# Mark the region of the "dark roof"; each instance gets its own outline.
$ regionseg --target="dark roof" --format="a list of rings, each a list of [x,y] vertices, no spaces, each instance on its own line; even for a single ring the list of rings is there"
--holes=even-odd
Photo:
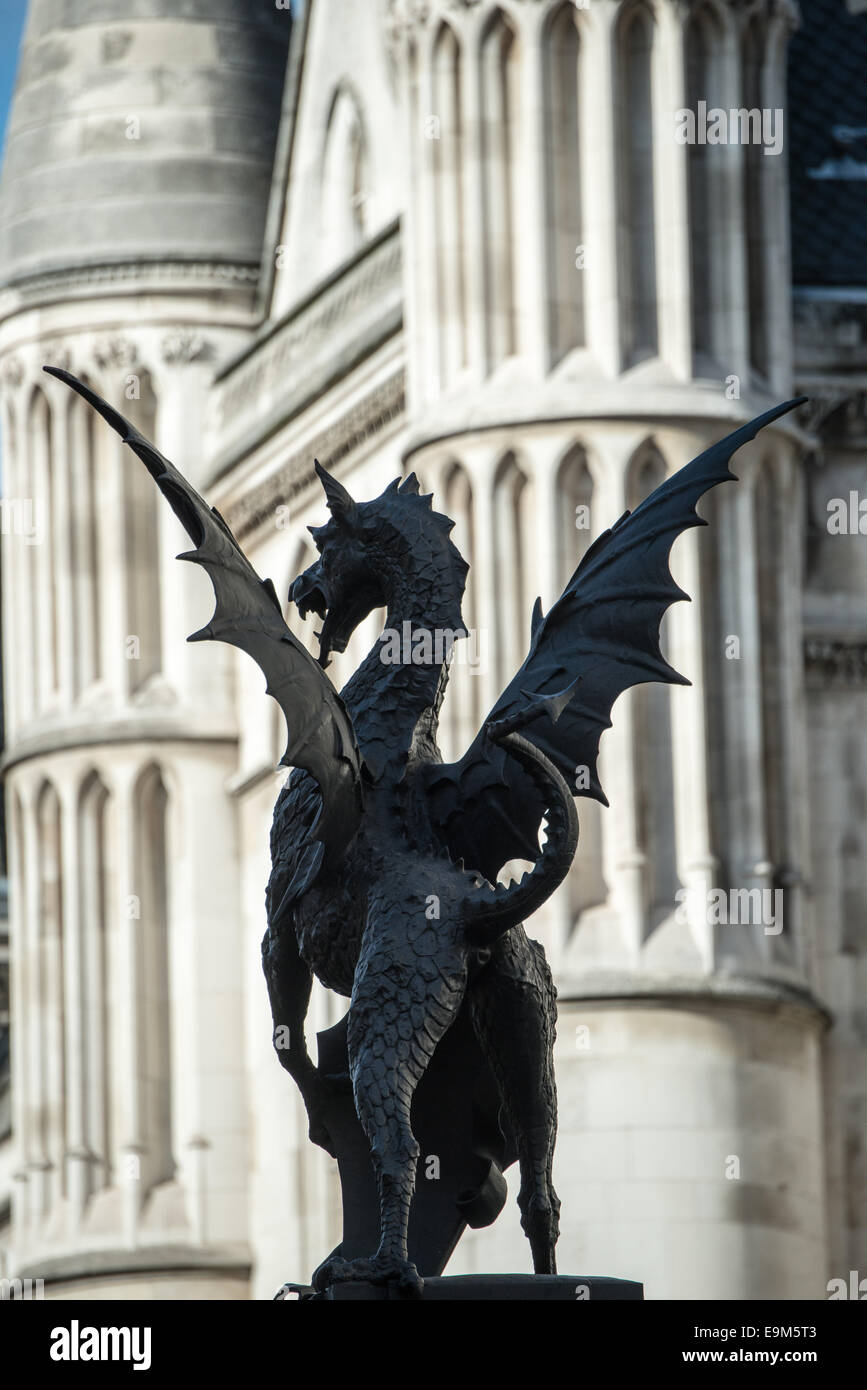
[[[845,287],[867,285],[867,12],[851,14],[844,0],[810,0],[800,6],[802,21],[790,43],[787,118],[790,167],[793,279],[796,286]]]

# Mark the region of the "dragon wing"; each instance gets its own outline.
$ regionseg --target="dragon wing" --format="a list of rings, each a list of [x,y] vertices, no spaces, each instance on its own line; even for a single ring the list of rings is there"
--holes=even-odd
[[[557,602],[544,617],[538,599],[534,610],[530,651],[523,665],[499,699],[470,747],[458,763],[431,765],[424,784],[431,818],[454,859],[462,858],[492,881],[511,858],[537,859],[538,833],[546,809],[514,758],[487,734],[489,724],[519,718],[522,735],[548,756],[576,793],[608,804],[598,779],[597,758],[601,733],[611,725],[611,708],[622,691],[642,682],[690,683],[665,661],[659,643],[660,623],[670,603],[689,597],[675,584],[668,565],[673,540],[685,529],[708,524],[695,511],[702,494],[722,482],[736,479],[727,466],[733,453],[763,427],[804,402],[801,397],[770,410],[721,440],[659,485],[632,513],[627,512],[591,545]]]
[[[362,809],[361,774],[362,762],[350,716],[326,673],[285,624],[272,582],[260,579],[217,510],[209,506],[175,467],[136,428],[83,383],[61,368],[46,367],[45,371],[63,381],[90,403],[141,459],[196,546],[178,558],[202,565],[215,588],[216,609],[208,625],[189,637],[188,641],[217,640],[233,645],[251,656],[266,676],[268,693],[276,699],[287,721],[288,743],[280,763],[306,770],[315,779],[321,794],[321,808],[310,830],[306,857],[308,887],[325,859],[332,864],[341,855],[357,829]]]

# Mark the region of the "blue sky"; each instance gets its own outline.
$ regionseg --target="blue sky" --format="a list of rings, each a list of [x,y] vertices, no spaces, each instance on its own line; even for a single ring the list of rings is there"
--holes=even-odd
[[[26,11],[26,0],[0,0],[0,150],[3,145],[8,111],[13,91],[21,33]]]

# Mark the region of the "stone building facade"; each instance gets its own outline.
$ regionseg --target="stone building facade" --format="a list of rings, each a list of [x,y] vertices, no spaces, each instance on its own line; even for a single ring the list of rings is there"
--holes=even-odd
[[[814,127],[786,104],[787,77],[821,95],[835,52],[867,51],[867,20],[828,0],[803,17],[781,0],[500,0],[311,0],[294,15],[263,0],[32,0],[0,191],[0,370],[4,468],[3,615],[11,939],[12,1133],[0,1146],[6,1271],[46,1278],[47,1297],[258,1298],[311,1270],[340,1237],[335,1166],[307,1143],[303,1110],[274,1059],[258,954],[282,728],[256,668],[222,647],[184,645],[211,608],[207,579],[174,563],[185,537],[137,463],[41,365],[66,365],[131,416],[210,498],[282,598],[311,555],[306,526],[324,519],[314,456],[363,498],[411,468],[457,522],[455,539],[472,566],[465,611],[472,638],[458,650],[441,735],[447,757],[464,749],[525,652],[534,597],[552,603],[592,537],[713,440],[800,388],[812,402],[737,455],[739,482],[702,503],[711,527],[678,540],[673,573],[693,598],[666,618],[666,653],[693,688],[645,686],[618,701],[600,765],[611,809],[580,800],[581,842],[574,873],[533,925],[552,959],[559,990],[561,1268],[642,1279],[653,1298],[823,1298],[829,1279],[865,1265],[864,876],[864,538],[829,531],[827,505],[863,483],[863,270],[810,257],[810,198],[857,196],[849,165],[822,176],[823,101],[814,101]],[[707,107],[785,111],[794,148],[679,143],[676,112]],[[529,1259],[512,1202],[493,1229],[466,1235],[451,1271],[526,1269]],[[373,618],[334,665],[339,684],[377,634]],[[339,1017],[342,1001],[315,995],[310,1033]],[[790,234],[789,174],[805,191]],[[731,920],[757,902],[761,920]]]

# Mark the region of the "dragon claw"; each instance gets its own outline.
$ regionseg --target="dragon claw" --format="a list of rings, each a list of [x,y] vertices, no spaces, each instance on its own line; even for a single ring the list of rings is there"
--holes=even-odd
[[[421,1298],[424,1282],[413,1262],[394,1256],[378,1254],[372,1257],[347,1260],[335,1255],[325,1260],[313,1274],[311,1283],[318,1292],[324,1292],[333,1285],[340,1283],[363,1282],[395,1288],[400,1295],[409,1298]]]

